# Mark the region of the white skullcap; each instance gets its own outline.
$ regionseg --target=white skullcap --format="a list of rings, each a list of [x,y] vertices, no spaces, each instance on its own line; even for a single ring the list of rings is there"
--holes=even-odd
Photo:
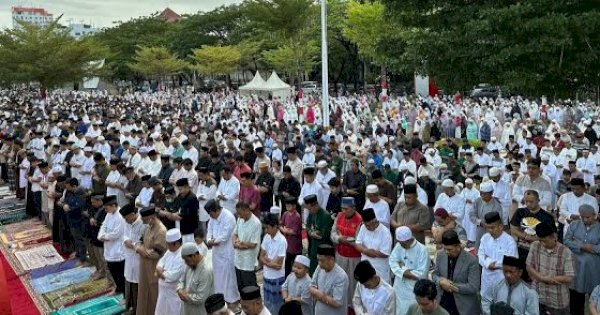
[[[405,226],[400,226],[402,227],[398,227],[395,232],[395,236],[397,240],[402,242],[407,241],[413,237],[412,233],[409,227]]]
[[[448,168],[447,164],[445,163],[441,163],[439,167],[440,169],[444,168]]]
[[[545,154],[541,154],[540,157],[542,161],[549,161],[549,155],[544,153]]]
[[[99,141],[104,141],[105,139],[105,137],[104,136],[100,136],[96,139]]]
[[[490,139],[492,140],[490,141],[495,141],[498,139],[494,136],[493,135]]]
[[[324,168],[328,166],[328,163],[324,160],[320,160],[317,165],[318,168]]]
[[[480,186],[480,192],[490,193],[492,192],[494,188],[492,182],[488,181],[483,183]]]
[[[54,167],[53,165],[51,172],[54,173],[62,173],[63,171],[62,172],[62,167],[59,165],[55,165]]]
[[[169,243],[177,241],[181,239],[181,233],[179,229],[178,228],[174,228],[169,230],[166,232],[166,242],[170,242]]]
[[[270,208],[270,213],[273,214],[280,214],[281,212],[281,208],[276,206],[274,206]]]
[[[374,159],[368,159],[368,163],[370,164],[374,164],[374,162],[375,164]]]
[[[465,181],[465,184],[473,184],[473,180],[471,178],[467,178]]]
[[[489,176],[491,177],[495,177],[499,175],[500,175],[500,171],[497,167],[494,167],[490,168],[489,172]]]
[[[430,177],[429,171],[426,168],[422,167],[421,167],[418,172],[418,177],[423,177],[425,176]]]
[[[407,176],[404,181],[405,184],[408,185],[415,185],[417,182],[415,178],[411,176]]]
[[[86,152],[93,152],[93,151],[92,147],[86,146],[83,151]]]
[[[366,193],[374,194],[378,193],[379,190],[377,185],[371,184],[372,185],[368,185],[366,189]]]
[[[297,255],[294,261],[295,262],[303,265],[308,268],[310,268],[310,260],[308,257],[301,255]]]
[[[454,183],[451,179],[445,179],[442,183],[442,187],[447,188],[453,188],[455,184]]]

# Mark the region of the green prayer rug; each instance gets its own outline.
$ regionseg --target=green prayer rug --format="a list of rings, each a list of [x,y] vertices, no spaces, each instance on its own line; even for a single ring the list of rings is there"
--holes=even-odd
[[[43,294],[43,298],[51,309],[57,309],[69,305],[88,300],[89,299],[100,295],[110,291],[112,284],[108,279],[104,278],[99,280],[89,281],[69,286],[62,289]]]
[[[123,313],[125,311],[125,307],[121,303],[122,295],[117,297],[113,296],[103,296],[86,301],[82,303],[59,310],[52,312],[51,315],[114,315]]]

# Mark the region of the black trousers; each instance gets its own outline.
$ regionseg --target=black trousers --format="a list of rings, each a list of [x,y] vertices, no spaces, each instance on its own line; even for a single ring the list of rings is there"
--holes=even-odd
[[[285,269],[285,275],[286,279],[287,277],[292,271],[292,267],[294,263],[295,257],[296,259],[297,254],[287,253],[286,252]]]
[[[125,291],[125,286],[124,269],[125,261],[119,261],[117,262],[107,262],[107,265],[115,283],[116,288],[115,293],[124,293]]]
[[[585,313],[585,301],[586,293],[583,293],[572,290],[568,290],[570,291],[570,311],[571,315],[584,315]]]
[[[137,283],[133,283],[126,281],[125,293],[126,305],[126,309],[128,310],[132,310],[131,314],[135,314],[136,313],[137,303],[138,285]]]
[[[69,222],[69,226],[71,234],[73,241],[73,246],[76,253],[76,257],[82,262],[85,262],[87,259],[87,252],[85,243],[85,239],[83,233],[83,226],[82,222]]]
[[[256,273],[255,271],[247,271],[236,268],[235,270],[236,272],[236,277],[238,286],[238,290],[242,291],[241,290],[245,287],[250,286],[257,286],[257,282]]]
[[[35,191],[37,192],[32,192],[33,198],[33,204],[35,213],[34,214],[39,218],[41,218],[42,198],[42,192],[40,191]]]

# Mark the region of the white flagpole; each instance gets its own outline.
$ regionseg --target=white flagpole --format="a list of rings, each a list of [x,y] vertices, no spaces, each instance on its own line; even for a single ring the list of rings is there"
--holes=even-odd
[[[323,127],[329,127],[329,121],[330,123],[329,114],[328,75],[328,57],[327,34],[327,11],[326,0],[321,0],[321,19],[322,57],[322,113]]]

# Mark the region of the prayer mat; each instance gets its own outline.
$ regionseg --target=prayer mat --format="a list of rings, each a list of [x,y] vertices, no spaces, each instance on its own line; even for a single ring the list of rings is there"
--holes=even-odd
[[[117,297],[113,296],[100,296],[102,297],[95,298],[76,305],[65,308],[51,313],[51,315],[114,315],[123,313],[125,310],[124,306],[121,303],[122,296]]]
[[[43,295],[45,301],[51,309],[56,309],[82,302],[101,295],[110,291],[112,286],[112,282],[105,278],[97,280],[84,282],[66,287],[62,289],[47,293]]]
[[[58,263],[64,261],[64,259],[56,250],[51,244],[47,244],[16,252],[15,251],[14,255],[20,264],[22,269],[26,271]]]
[[[60,272],[70,269],[75,268],[78,261],[78,259],[71,259],[65,261],[39,268],[31,270],[29,274],[31,279],[35,279],[40,278],[44,276]]]
[[[24,221],[23,221],[7,225],[0,226],[0,231],[5,234],[12,234],[44,226],[42,222],[36,219],[32,219]]]
[[[32,280],[31,284],[34,290],[38,294],[43,294],[64,288],[70,285],[81,283],[89,280],[95,269],[92,267],[81,267],[67,270],[54,274],[52,274]]]

